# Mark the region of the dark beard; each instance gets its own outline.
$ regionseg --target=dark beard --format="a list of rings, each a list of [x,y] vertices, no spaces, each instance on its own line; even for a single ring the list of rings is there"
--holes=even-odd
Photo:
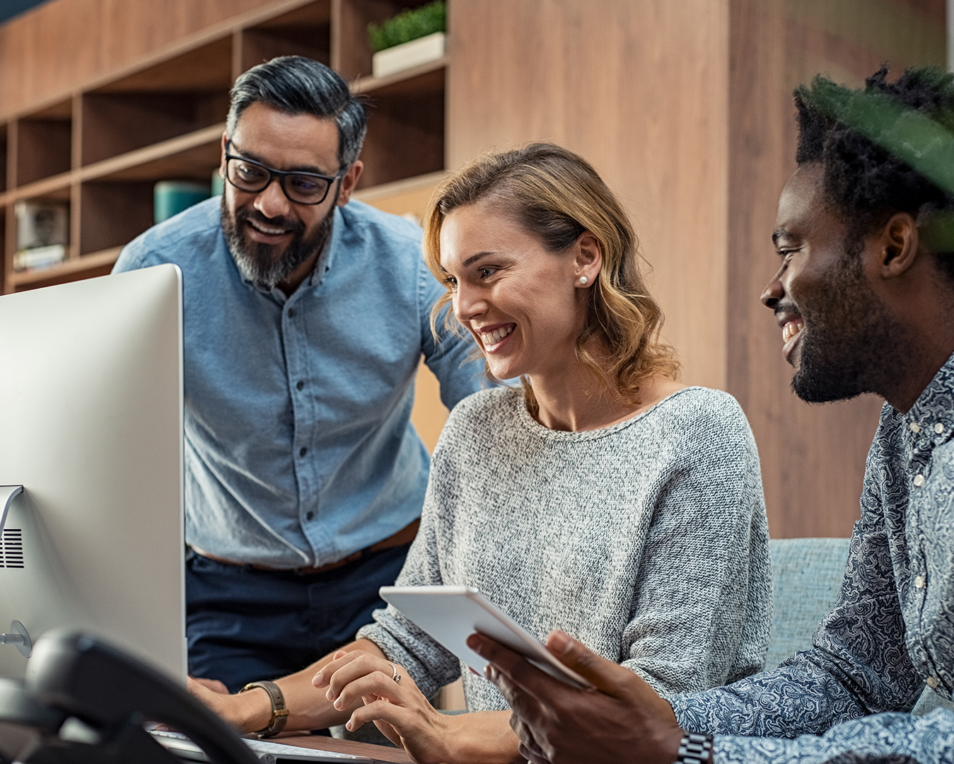
[[[226,203],[226,197],[223,193],[221,205],[221,215],[223,230],[227,238],[230,252],[242,277],[263,289],[270,290],[286,280],[299,266],[324,247],[331,233],[333,222],[334,205],[312,234],[304,237],[305,226],[300,222],[288,221],[284,218],[267,218],[254,209],[245,208],[237,210],[235,216],[231,215]],[[244,232],[248,220],[256,220],[267,225],[292,229],[293,237],[279,257],[275,256],[276,246],[252,241]]]
[[[806,305],[799,306],[804,325],[799,351],[798,369],[792,380],[792,389],[798,397],[807,402],[818,403],[850,399],[864,393],[879,393],[886,388],[882,384],[909,356],[914,345],[907,340],[905,330],[892,316],[865,280],[858,264],[849,261],[810,302],[821,307],[817,310]]]

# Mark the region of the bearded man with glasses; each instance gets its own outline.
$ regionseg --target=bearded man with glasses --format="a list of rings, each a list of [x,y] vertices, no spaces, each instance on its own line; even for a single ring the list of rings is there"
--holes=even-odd
[[[421,256],[419,227],[350,199],[364,167],[358,157],[366,130],[366,110],[335,71],[303,57],[280,57],[240,75],[232,90],[220,170],[227,182],[220,202],[212,198],[153,228],[125,247],[115,267],[116,272],[172,262],[183,272],[187,572],[187,619],[190,673],[234,692],[251,680],[267,680],[293,672],[346,643],[380,605],[377,588],[394,581],[415,533],[426,486],[430,457],[410,422],[416,368],[422,355],[440,380],[442,401],[449,408],[478,388],[481,369],[462,365],[470,350],[469,342],[455,336],[434,340],[428,314],[444,288],[429,274]],[[265,682],[273,710],[281,711],[280,690]],[[276,733],[285,717],[275,712],[267,732]]]

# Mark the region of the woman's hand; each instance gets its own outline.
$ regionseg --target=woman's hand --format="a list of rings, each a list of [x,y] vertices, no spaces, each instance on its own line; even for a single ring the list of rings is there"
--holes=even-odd
[[[418,764],[434,764],[451,760],[451,752],[447,742],[454,717],[441,714],[433,708],[404,669],[382,658],[359,650],[348,652],[337,652],[331,662],[314,676],[313,683],[316,688],[328,687],[326,696],[337,709],[346,709],[356,703],[362,703],[352,714],[346,725],[347,729],[352,731],[371,721],[390,741],[403,748]]]

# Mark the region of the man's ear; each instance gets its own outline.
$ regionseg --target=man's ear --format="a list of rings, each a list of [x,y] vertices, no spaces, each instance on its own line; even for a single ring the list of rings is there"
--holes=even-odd
[[[906,212],[898,212],[891,216],[883,228],[878,242],[880,249],[880,268],[883,278],[891,278],[899,276],[906,272],[915,262],[919,252],[921,240],[915,219],[912,215]]]
[[[219,172],[220,175],[224,180],[226,176],[226,158],[228,138],[227,134],[223,132],[221,143],[221,154]]]
[[[363,171],[363,162],[357,159],[348,169],[342,177],[339,195],[338,194],[337,206],[342,207],[348,203],[352,194]]]

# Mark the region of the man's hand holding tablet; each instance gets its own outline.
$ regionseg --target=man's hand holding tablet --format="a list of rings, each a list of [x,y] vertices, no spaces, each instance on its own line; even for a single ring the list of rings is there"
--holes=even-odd
[[[579,689],[592,687],[591,683],[556,659],[542,642],[492,604],[475,587],[459,586],[438,586],[396,587],[392,586],[379,589],[381,597],[396,608],[443,646],[482,676],[488,662],[466,645],[468,636],[475,633],[486,635],[523,656],[534,665],[555,678]]]

